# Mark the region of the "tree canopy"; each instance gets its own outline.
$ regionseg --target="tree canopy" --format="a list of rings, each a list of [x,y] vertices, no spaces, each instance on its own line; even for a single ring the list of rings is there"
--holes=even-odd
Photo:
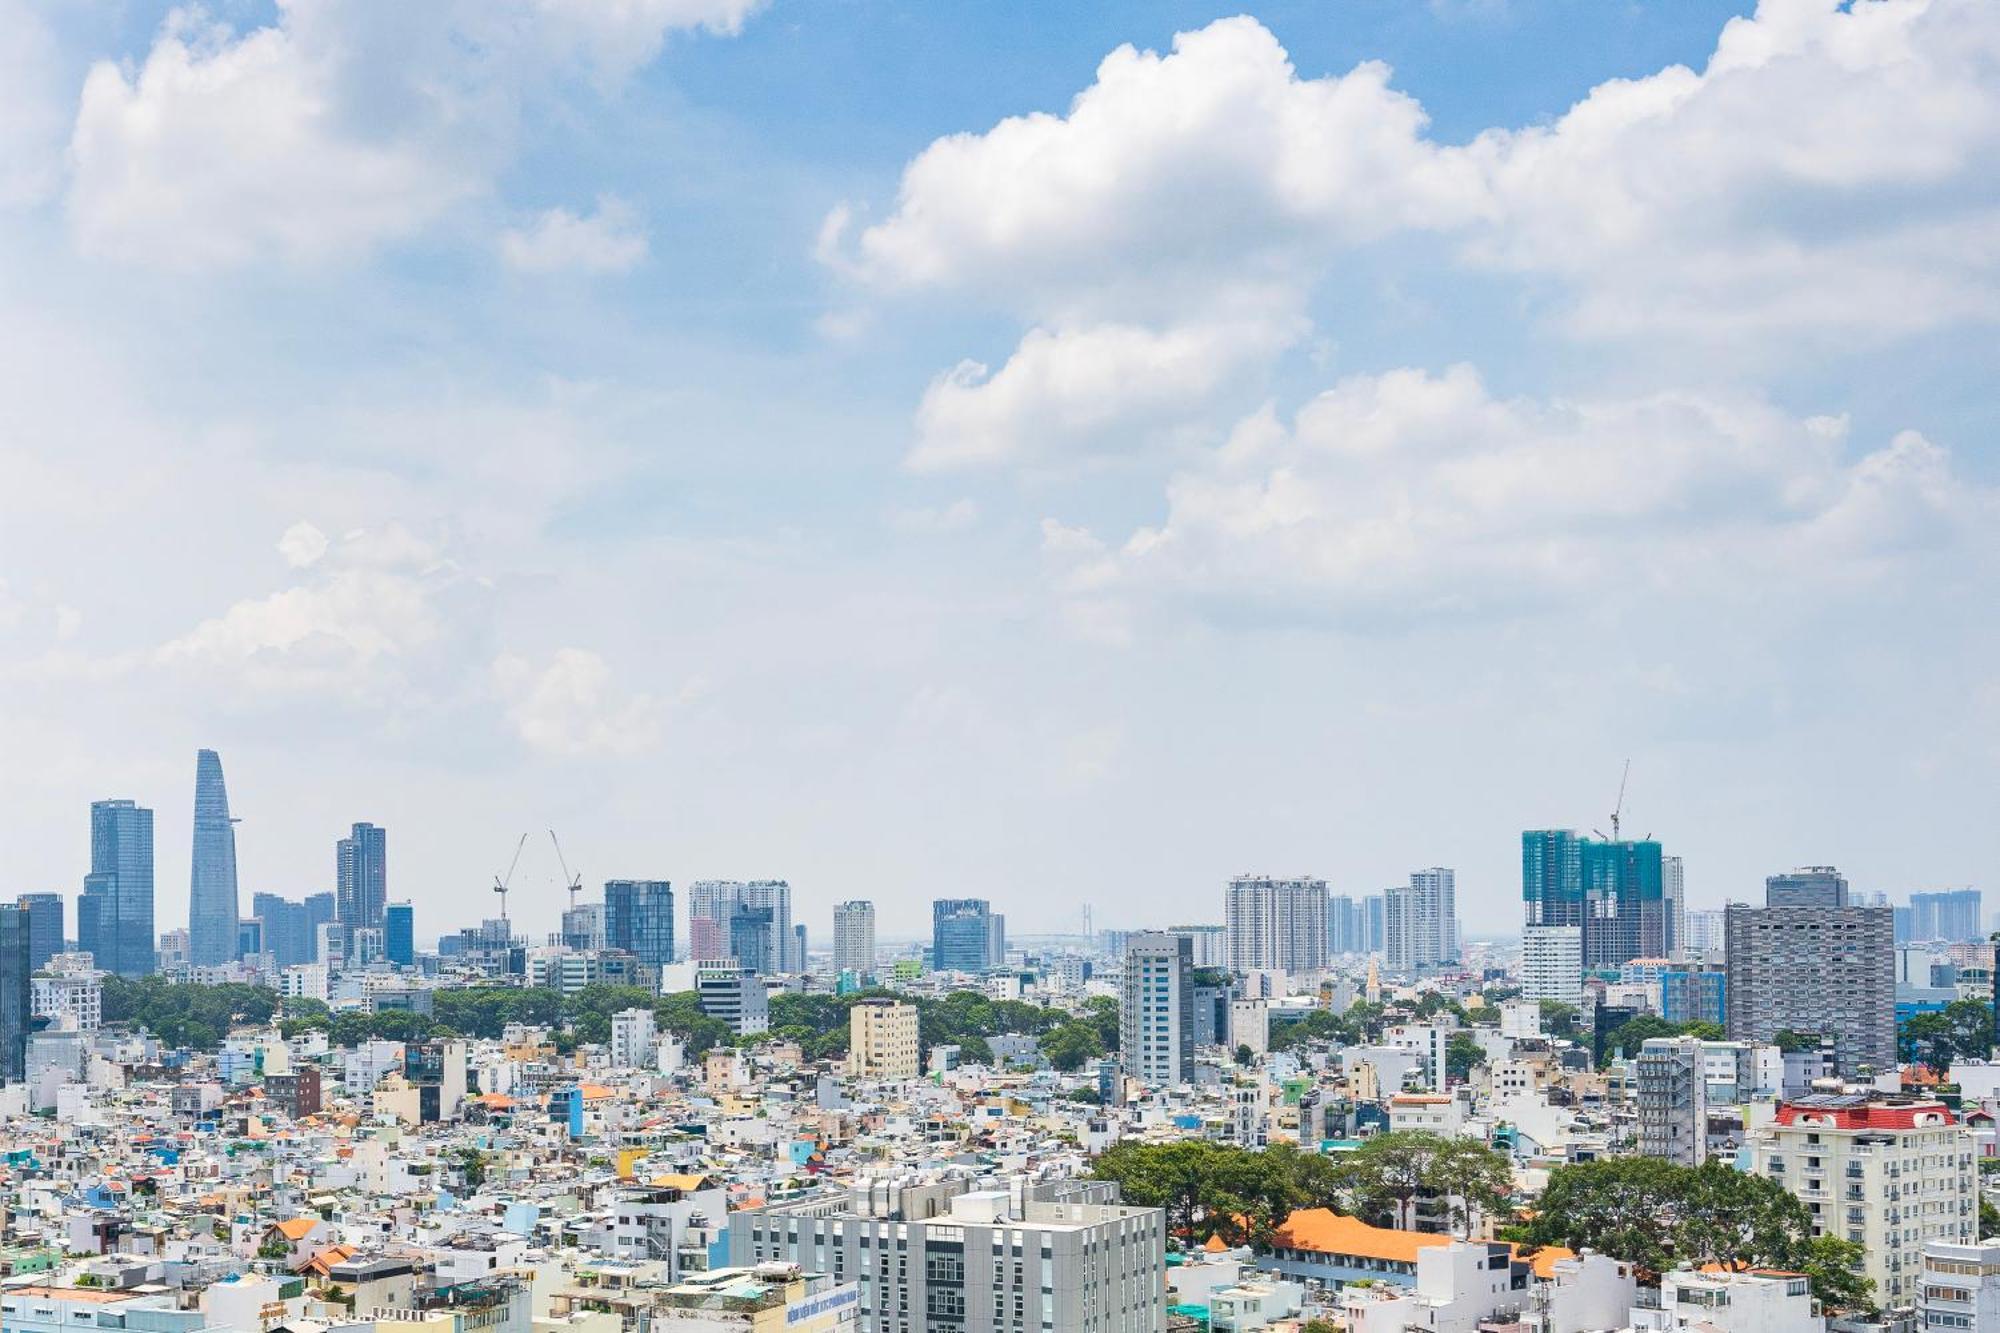
[[[1519,1237],[1537,1245],[1586,1246],[1627,1260],[1655,1275],[1681,1264],[1736,1263],[1807,1273],[1817,1296],[1832,1309],[1869,1309],[1871,1283],[1858,1275],[1862,1247],[1831,1237],[1815,1237],[1806,1206],[1775,1181],[1737,1171],[1716,1158],[1694,1168],[1646,1157],[1623,1157],[1556,1167]]]

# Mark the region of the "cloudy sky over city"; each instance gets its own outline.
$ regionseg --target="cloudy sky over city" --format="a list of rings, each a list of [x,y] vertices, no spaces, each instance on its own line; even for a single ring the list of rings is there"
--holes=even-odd
[[[9,892],[76,888],[88,864],[88,801],[130,796],[158,810],[160,927],[184,923],[195,749],[221,751],[237,816],[242,894],[330,890],[334,840],[356,819],[388,826],[391,897],[416,900],[420,938],[476,919],[524,829],[515,919],[548,930],[561,903],[549,827],[583,877],[788,877],[818,941],[836,899],[875,898],[886,935],[912,933],[936,895],[991,896],[1017,933],[1215,918],[1233,872],[1311,873],[1358,895],[1432,864],[1454,865],[1468,933],[1517,927],[1521,828],[1605,827],[1629,757],[1626,827],[1682,854],[1694,906],[1753,895],[1772,869],[1833,861],[1863,890],[1981,884],[2000,851],[1999,601],[2000,7],[1987,0],[1433,0],[965,5],[922,0],[229,0],[181,9],[134,0],[0,0],[0,841]]]

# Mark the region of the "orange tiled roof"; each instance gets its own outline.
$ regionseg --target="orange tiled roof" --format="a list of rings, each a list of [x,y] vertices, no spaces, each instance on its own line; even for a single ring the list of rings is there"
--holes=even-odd
[[[274,1224],[275,1228],[290,1241],[297,1242],[309,1235],[320,1223],[321,1219],[314,1217],[298,1217]]]
[[[1449,1236],[1375,1227],[1359,1219],[1322,1208],[1293,1211],[1276,1233],[1273,1244],[1278,1247],[1414,1264],[1420,1249],[1450,1242]]]

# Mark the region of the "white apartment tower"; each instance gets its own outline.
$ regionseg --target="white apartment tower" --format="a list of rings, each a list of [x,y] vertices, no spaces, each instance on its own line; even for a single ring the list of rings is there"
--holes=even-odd
[[[1392,971],[1411,973],[1436,967],[1458,957],[1458,929],[1455,911],[1455,874],[1450,868],[1435,867],[1411,873],[1409,885],[1390,888],[1385,895],[1385,962]]]
[[[1245,875],[1232,880],[1226,892],[1225,914],[1230,970],[1241,973],[1264,969],[1292,973],[1312,973],[1324,970],[1327,963],[1327,888],[1324,880],[1306,878],[1284,879]]]
[[[1193,943],[1186,935],[1148,931],[1129,937],[1121,982],[1120,1045],[1125,1074],[1153,1087],[1174,1087],[1192,1080],[1194,1059]]]
[[[833,918],[834,936],[833,943],[835,972],[852,972],[858,977],[873,973],[876,968],[875,910],[872,902],[865,900],[852,900],[835,905]]]
[[[1531,925],[1524,928],[1522,950],[1522,990],[1524,998],[1534,1000],[1552,1000],[1579,1008],[1582,1002],[1582,927],[1574,925]]]

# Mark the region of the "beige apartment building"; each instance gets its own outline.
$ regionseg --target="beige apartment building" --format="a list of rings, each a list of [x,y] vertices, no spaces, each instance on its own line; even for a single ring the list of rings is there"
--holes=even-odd
[[[849,1070],[856,1077],[889,1078],[916,1078],[921,1071],[919,1059],[919,1014],[915,1006],[883,998],[872,998],[857,1002],[850,1009],[850,1039]]]

